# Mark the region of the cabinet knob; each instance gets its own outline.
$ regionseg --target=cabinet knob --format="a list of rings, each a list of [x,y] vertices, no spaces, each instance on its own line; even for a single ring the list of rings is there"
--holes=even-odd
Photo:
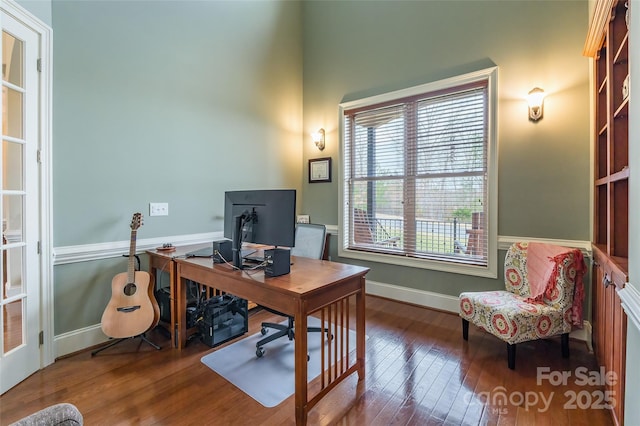
[[[610,284],[611,286],[612,282],[607,273],[606,272],[603,276],[602,283],[606,289]]]

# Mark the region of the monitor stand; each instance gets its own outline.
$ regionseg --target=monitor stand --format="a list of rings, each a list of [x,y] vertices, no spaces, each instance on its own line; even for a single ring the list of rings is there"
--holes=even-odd
[[[232,243],[233,266],[238,269],[243,269],[243,263],[241,250],[242,244],[242,229],[245,218],[245,214],[234,217],[235,222],[234,226],[235,226],[233,234]]]

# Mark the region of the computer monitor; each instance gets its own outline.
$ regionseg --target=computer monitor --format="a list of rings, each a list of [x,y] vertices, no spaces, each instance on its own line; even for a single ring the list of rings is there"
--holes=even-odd
[[[283,190],[263,190],[229,191],[225,192],[224,231],[224,236],[232,240],[233,262],[234,266],[241,269],[242,265],[241,247],[243,242],[247,242],[272,246],[280,246],[293,247],[295,243],[295,218],[296,190],[291,189]]]

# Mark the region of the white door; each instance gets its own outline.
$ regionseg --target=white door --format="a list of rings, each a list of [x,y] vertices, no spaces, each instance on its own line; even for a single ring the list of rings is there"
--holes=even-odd
[[[39,140],[39,120],[38,93],[39,89],[38,66],[39,35],[2,10],[0,16],[0,25],[2,32],[2,88],[1,123],[2,149],[0,153],[0,213],[2,221],[2,240],[0,246],[2,289],[0,324],[3,330],[0,340],[0,393],[3,393],[40,368],[41,358],[39,339],[40,329],[40,294],[41,267],[38,251],[40,237],[39,224],[40,209],[38,152]]]

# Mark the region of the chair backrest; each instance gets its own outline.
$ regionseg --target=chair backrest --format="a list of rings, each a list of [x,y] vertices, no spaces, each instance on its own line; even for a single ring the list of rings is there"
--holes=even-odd
[[[576,261],[574,252],[573,251],[566,254],[558,264],[558,269],[557,278],[555,281],[555,286],[551,292],[549,297],[545,296],[543,300],[544,303],[557,309],[567,309],[571,308],[575,294],[576,280],[582,278],[582,274],[577,274],[575,261]],[[582,262],[582,255],[580,259]]]
[[[505,277],[505,286],[506,290],[526,298],[531,297],[531,289],[527,272],[528,247],[528,243],[525,242],[513,243],[509,249],[505,258],[505,265],[504,269]],[[572,306],[577,275],[574,266],[574,255],[570,251],[559,265],[553,289],[550,298],[544,297],[543,302],[558,309],[566,309]]]
[[[297,224],[295,235],[295,246],[291,248],[291,255],[317,259],[322,259],[324,255],[326,233],[326,229],[325,225],[311,224]]]
[[[518,242],[511,245],[508,250],[505,258],[504,269],[504,280],[506,290],[522,297],[529,297],[531,293],[527,273],[527,251],[528,243],[524,242]]]

